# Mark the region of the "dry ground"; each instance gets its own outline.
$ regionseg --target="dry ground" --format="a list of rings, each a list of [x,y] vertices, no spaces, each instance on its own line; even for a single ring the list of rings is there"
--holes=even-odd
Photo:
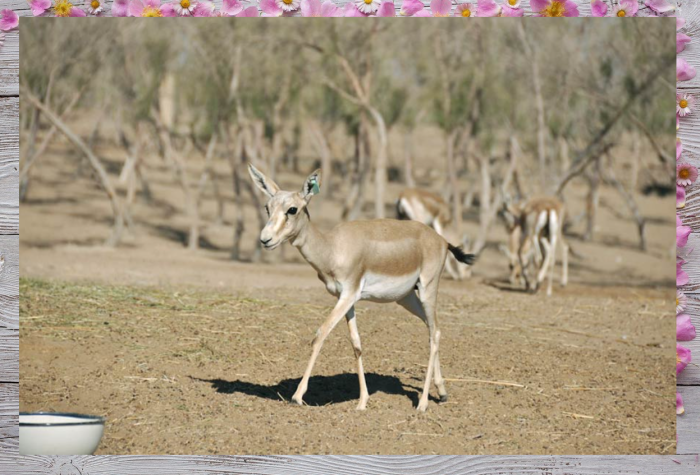
[[[228,200],[224,222],[204,226],[204,249],[192,254],[181,245],[186,226],[181,196],[168,169],[155,157],[149,157],[146,168],[156,200],[152,206],[139,202],[135,210],[137,228],[117,250],[102,246],[110,225],[109,205],[88,174],[76,172],[78,158],[62,140],[53,144],[37,168],[28,201],[21,207],[21,411],[56,410],[105,414],[109,422],[99,453],[201,453],[272,454],[313,453],[383,454],[534,453],[671,453],[675,452],[673,274],[673,198],[643,197],[639,202],[648,223],[649,252],[637,251],[635,229],[618,197],[606,187],[594,242],[586,244],[572,235],[569,240],[582,259],[571,259],[569,288],[554,288],[554,296],[529,295],[505,285],[506,261],[496,248],[505,239],[499,223],[469,282],[442,282],[439,313],[442,330],[441,360],[446,378],[466,380],[448,382],[449,402],[440,406],[433,400],[426,415],[417,414],[414,408],[428,357],[427,332],[423,324],[396,305],[360,304],[358,311],[370,397],[367,412],[354,411],[359,390],[347,330],[340,325],[326,342],[309,385],[306,408],[287,404],[310,356],[310,339],[334,303],[312,271],[292,248],[267,254],[264,264],[234,263],[228,259],[233,213],[227,168],[221,163],[220,185]],[[337,181],[333,199],[314,199],[311,215],[323,230],[335,224],[346,183]],[[98,149],[115,178],[124,155],[106,140]],[[246,205],[245,255],[258,232],[251,206]],[[583,207],[584,189],[575,184],[566,195],[574,217]],[[279,182],[287,189],[300,187],[304,177],[283,173]],[[209,190],[203,208],[206,222],[213,223],[215,206]],[[422,183],[431,184],[429,161],[416,166]],[[387,210],[402,187],[394,183],[388,187]],[[472,380],[501,381],[515,385],[491,384]],[[473,220],[464,229],[474,232]]]

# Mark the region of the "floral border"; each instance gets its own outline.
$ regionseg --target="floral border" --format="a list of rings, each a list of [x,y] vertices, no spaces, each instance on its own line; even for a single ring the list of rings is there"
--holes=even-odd
[[[687,246],[688,240],[692,231],[689,226],[684,226],[677,212],[676,217],[676,242],[677,246],[676,259],[677,286],[676,307],[677,341],[689,341],[696,338],[696,329],[688,315],[684,313],[687,305],[687,297],[682,289],[689,284],[689,275],[682,269],[691,250]],[[676,189],[677,209],[685,208],[686,201],[686,188],[694,183],[698,177],[698,169],[683,159],[683,144],[678,136],[676,142]],[[676,129],[680,129],[680,122],[693,113],[695,98],[690,94],[677,91],[676,98]],[[696,75],[696,70],[685,59],[677,57],[677,83],[692,80]],[[693,39],[685,33],[685,18],[677,17],[676,22],[677,37],[676,38],[677,54],[681,53]],[[691,351],[677,342],[676,349],[677,356],[676,365],[676,372],[678,376],[688,365],[692,359]],[[682,415],[685,411],[682,396],[677,392],[676,399],[677,415]]]
[[[108,12],[103,0],[91,0],[82,8],[66,0],[27,0],[34,16],[76,17],[97,16],[130,17],[271,17],[293,16],[312,17],[392,17],[396,16],[419,17],[581,17],[577,3],[571,0],[499,0],[476,0],[453,4],[452,0],[432,0],[427,8],[421,0],[403,0],[398,13],[393,0],[351,0],[341,7],[328,0],[277,0],[254,0],[246,5],[239,0],[223,0],[220,9],[210,0],[114,0]],[[683,268],[690,250],[686,247],[692,228],[684,226],[677,212],[676,218],[677,268],[677,290],[676,305],[677,341],[688,341],[696,338],[696,330],[685,310],[688,302],[683,290],[690,280]],[[590,0],[591,17],[675,16],[676,7],[671,0]],[[694,183],[698,176],[698,169],[683,160],[683,147],[681,140],[676,138],[676,154],[677,210],[685,206],[686,188]],[[695,105],[695,99],[691,94],[676,92],[676,127],[678,131],[680,121],[692,113]],[[0,10],[0,50],[3,46],[6,32],[18,28],[19,20],[17,13],[9,9]],[[682,58],[677,58],[677,82],[689,81],[697,75],[695,69]],[[681,53],[693,39],[685,33],[685,20],[677,16],[677,53]],[[676,375],[681,373],[691,361],[691,351],[677,342]],[[676,394],[677,416],[685,412],[681,394]],[[526,1],[532,13],[527,13],[523,7]]]
[[[86,0],[87,4],[82,8],[70,2],[75,0],[27,0],[33,16],[80,17],[92,16],[137,17],[259,17],[301,16],[306,17],[364,17],[368,16],[387,17],[401,16],[416,17],[521,17],[525,16],[546,17],[581,17],[578,4],[572,0],[469,0],[463,2],[448,0],[431,0],[427,8],[421,0],[402,0],[401,7],[398,11],[393,0],[351,0],[341,7],[328,0],[224,0],[218,9],[212,0],[114,0],[108,10],[105,0]],[[592,17],[668,16],[676,12],[673,0],[590,0]],[[13,10],[5,9],[0,12],[0,30],[7,31],[17,27],[19,18]],[[530,14],[522,7],[526,2],[529,6]]]

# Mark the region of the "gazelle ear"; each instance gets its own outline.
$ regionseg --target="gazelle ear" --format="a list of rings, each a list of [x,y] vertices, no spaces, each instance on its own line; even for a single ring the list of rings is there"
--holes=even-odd
[[[317,169],[307,177],[302,188],[301,193],[302,197],[307,201],[307,203],[311,200],[312,196],[319,193],[320,191],[321,173],[321,169]]]
[[[248,170],[251,177],[253,181],[260,190],[264,192],[267,196],[271,198],[280,190],[277,184],[262,173],[251,164],[249,164]]]

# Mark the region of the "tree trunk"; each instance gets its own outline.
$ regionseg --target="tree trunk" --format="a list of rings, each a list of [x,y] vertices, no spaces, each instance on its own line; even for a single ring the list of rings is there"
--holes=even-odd
[[[634,198],[634,187],[632,192],[629,192],[617,178],[612,165],[612,160],[608,157],[608,169],[607,178],[613,185],[620,194],[633,216],[637,225],[639,237],[639,244],[640,250],[645,251],[646,247],[645,228],[646,222],[640,211]]]
[[[414,165],[412,145],[412,140],[411,131],[404,131],[404,173],[405,185],[412,188],[416,186],[414,175]]]
[[[385,217],[385,204],[384,199],[387,180],[387,154],[388,142],[387,131],[384,119],[379,111],[373,107],[368,105],[367,109],[372,116],[377,126],[377,130],[379,145],[375,167],[375,217],[381,219]]]
[[[193,210],[191,218],[188,242],[188,248],[191,250],[196,250],[199,248],[200,228],[200,206],[201,198],[205,188],[207,180],[210,176],[210,171],[211,163],[213,159],[217,140],[217,133],[213,132],[208,145],[205,157],[204,169],[201,174],[197,190],[193,194]]]
[[[446,134],[446,150],[447,170],[451,193],[451,209],[454,228],[459,234],[462,224],[462,208],[461,193],[459,189],[459,182],[456,167],[456,160],[454,151],[454,147],[457,134],[456,129]],[[484,203],[482,200],[482,208]],[[483,172],[482,177],[483,180]],[[490,189],[490,181],[489,186]]]
[[[583,239],[586,241],[592,241],[595,229],[595,220],[599,204],[599,190],[601,177],[600,172],[600,157],[595,159],[595,164],[593,172],[588,176],[589,184],[589,192],[587,196],[586,207],[586,230]]]
[[[114,223],[111,235],[107,240],[106,245],[115,246],[120,242],[124,229],[124,218],[119,199],[106,171],[99,160],[87,146],[80,137],[73,133],[69,127],[45,105],[29,92],[25,90],[27,100],[33,103],[59,131],[80,150],[85,154],[97,176],[100,184],[105,191],[110,201],[114,219]]]

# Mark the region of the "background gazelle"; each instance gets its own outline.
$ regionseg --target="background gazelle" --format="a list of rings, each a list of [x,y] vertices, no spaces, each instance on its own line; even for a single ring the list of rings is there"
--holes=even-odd
[[[547,295],[551,295],[553,272],[555,264],[557,244],[561,245],[562,251],[562,286],[567,285],[568,275],[568,256],[569,248],[563,236],[562,230],[565,217],[565,204],[557,198],[548,196],[531,198],[522,203],[504,205],[504,215],[506,219],[509,233],[508,246],[508,254],[511,273],[510,280],[514,283],[523,278],[528,289],[536,291],[542,281],[548,275]],[[534,264],[538,269],[534,280],[529,275],[529,267]]]
[[[249,164],[249,172],[257,187],[270,198],[265,207],[269,218],[260,235],[260,241],[266,249],[271,250],[288,240],[317,272],[329,293],[339,298],[336,306],[318,330],[312,344],[313,350],[305,372],[292,400],[301,405],[315,361],[326,338],[344,316],[347,321],[356,358],[361,397],[356,409],[365,410],[369,396],[364,375],[360,337],[355,319],[354,304],[361,299],[381,302],[396,302],[424,321],[429,331],[430,350],[425,382],[417,409],[424,412],[427,408],[430,383],[434,379],[441,401],[446,401],[447,394],[439,363],[440,331],[437,324],[436,307],[439,282],[449,250],[461,263],[470,264],[475,260],[473,256],[450,244],[430,227],[418,222],[381,219],[341,223],[328,233],[319,231],[311,221],[307,206],[320,185],[320,169],[308,176],[300,192],[281,191],[277,184]]]
[[[450,206],[437,194],[417,188],[407,188],[401,192],[396,204],[398,218],[415,220],[431,227],[440,235],[448,241],[456,242],[459,238],[458,230],[454,228]],[[460,280],[464,278],[467,270],[451,255],[449,254],[444,268],[453,279]]]

